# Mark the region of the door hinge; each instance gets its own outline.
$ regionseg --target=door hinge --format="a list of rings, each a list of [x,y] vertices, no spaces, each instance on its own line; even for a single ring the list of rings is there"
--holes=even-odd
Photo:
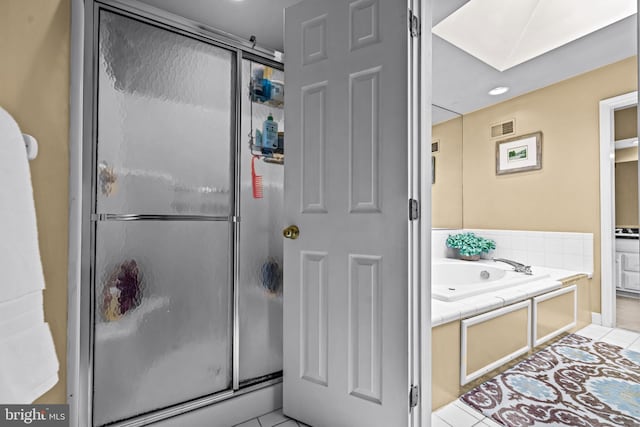
[[[413,13],[413,11],[409,10],[409,29],[411,37],[415,38],[420,36],[421,30],[420,20],[418,16]]]
[[[409,405],[410,409],[414,408],[418,405],[419,399],[419,387],[414,385],[410,387],[409,396]]]
[[[419,217],[419,203],[417,200],[413,199],[409,199],[409,219],[410,221],[417,220]]]

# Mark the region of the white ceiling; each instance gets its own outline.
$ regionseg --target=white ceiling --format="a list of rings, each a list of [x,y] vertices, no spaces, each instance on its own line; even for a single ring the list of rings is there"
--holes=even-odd
[[[500,72],[447,42],[437,36],[433,35],[433,103],[464,114],[549,85],[634,55],[636,51],[636,16],[634,15],[503,72]],[[434,0],[434,10],[432,23],[436,24],[469,0]],[[507,86],[512,89],[504,95],[490,96],[487,92],[495,86]]]
[[[252,34],[256,36],[258,45],[283,52],[283,20],[284,8],[300,2],[302,0],[244,0],[240,1],[232,0],[140,0],[140,1],[195,21],[241,37],[248,40]]]
[[[557,82],[634,55],[636,51],[636,16],[634,15],[602,29],[507,70],[500,72],[440,38],[433,35],[433,103],[453,111],[464,114],[549,85]],[[141,0],[146,3],[247,39],[256,34],[258,45],[283,51],[283,9],[301,0],[289,0]],[[438,23],[469,0],[433,0],[433,25]],[[507,86],[512,89],[504,95],[491,96],[486,93],[495,86]],[[590,0],[583,0],[586,5]]]
[[[500,71],[506,70],[635,14],[637,9],[636,0],[520,0],[516,1],[494,0],[470,0],[461,7],[433,27],[433,33]]]

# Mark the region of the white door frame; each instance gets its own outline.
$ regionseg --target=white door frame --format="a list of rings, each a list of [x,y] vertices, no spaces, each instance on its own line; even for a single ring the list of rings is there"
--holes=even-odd
[[[614,234],[615,226],[615,174],[614,164],[615,160],[614,111],[620,109],[636,105],[638,101],[638,92],[634,91],[622,95],[602,100],[599,105],[600,137],[600,179],[601,255],[601,304],[602,326],[615,327],[616,300],[615,295],[615,238]]]
[[[414,169],[413,179],[419,182],[413,184],[413,194],[420,202],[420,217],[417,226],[418,237],[414,240],[419,246],[413,250],[412,268],[414,275],[410,291],[413,295],[413,310],[418,311],[412,317],[410,324],[413,355],[412,378],[413,384],[420,384],[419,403],[412,413],[412,427],[426,427],[431,425],[432,401],[432,309],[431,285],[432,245],[432,156],[430,143],[432,139],[432,118],[431,114],[433,69],[432,64],[432,38],[431,29],[433,0],[414,0],[411,5],[412,10],[420,20],[420,36],[413,40],[413,57],[416,62],[413,66],[413,87],[418,96],[413,97],[414,109],[417,114],[413,121],[413,140],[420,144],[411,148],[415,151],[414,161],[418,162],[416,174]],[[410,228],[414,226],[410,221]]]

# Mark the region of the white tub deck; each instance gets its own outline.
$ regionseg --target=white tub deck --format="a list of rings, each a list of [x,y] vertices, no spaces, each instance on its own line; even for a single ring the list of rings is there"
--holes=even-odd
[[[506,264],[492,261],[464,261],[450,259],[452,260],[435,260],[432,264],[432,298],[447,302],[454,301],[488,293],[496,290],[514,287],[523,284],[549,278],[549,273],[532,267],[533,275],[528,275],[513,271],[512,267]]]
[[[578,275],[584,274],[591,278],[592,272],[559,269],[531,266],[534,273],[547,276],[538,280],[513,283],[509,286],[496,289],[487,290],[485,293],[473,295],[453,301],[445,301],[434,298],[432,290],[432,311],[431,315],[432,327],[434,327],[457,320],[469,317],[511,304],[560,288],[563,280]],[[507,265],[502,266],[490,260],[481,260],[473,263],[486,266],[500,268],[506,272],[505,278],[511,267]],[[432,260],[436,263],[469,263],[471,262],[445,258]],[[512,273],[525,276],[523,273]]]

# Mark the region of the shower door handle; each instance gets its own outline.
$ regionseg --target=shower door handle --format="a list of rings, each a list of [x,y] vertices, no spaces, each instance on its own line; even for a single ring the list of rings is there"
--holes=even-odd
[[[298,238],[300,232],[299,228],[295,225],[290,225],[292,226],[286,227],[283,231],[283,236],[286,238],[294,240]]]

